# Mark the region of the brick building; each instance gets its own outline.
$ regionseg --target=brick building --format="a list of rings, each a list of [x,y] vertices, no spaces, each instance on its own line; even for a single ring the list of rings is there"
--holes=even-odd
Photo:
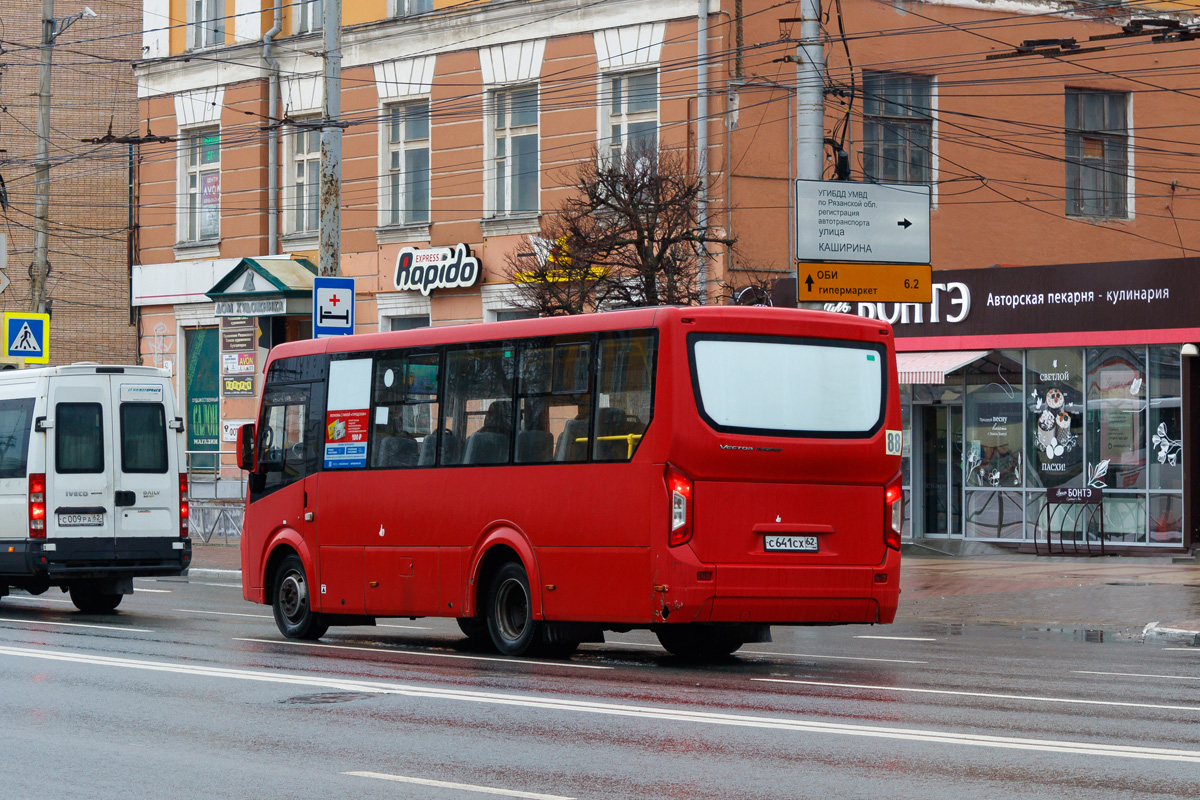
[[[130,191],[133,150],[131,144],[87,142],[111,134],[116,137],[135,135],[139,127],[136,82],[130,63],[141,55],[141,14],[131,4],[98,0],[90,5],[97,16],[80,19],[60,34],[54,45],[50,118],[49,274],[47,296],[52,315],[50,331],[50,364],[90,361],[132,364],[137,354],[137,332],[130,319],[129,288],[132,244]],[[0,297],[0,308],[9,311],[31,311],[28,269],[33,260],[38,67],[42,29],[40,4],[7,0],[0,2],[4,41],[0,64],[0,168],[9,198],[2,232],[8,236],[8,276],[13,282]],[[82,11],[82,4],[59,3],[55,14],[60,21]]]

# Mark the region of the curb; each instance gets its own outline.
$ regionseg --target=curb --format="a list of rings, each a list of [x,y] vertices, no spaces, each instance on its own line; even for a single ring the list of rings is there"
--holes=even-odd
[[[1161,623],[1157,622],[1151,622],[1146,625],[1142,633],[1142,641],[1153,640],[1158,642],[1180,644],[1188,646],[1200,646],[1200,631],[1166,627],[1160,627]]]

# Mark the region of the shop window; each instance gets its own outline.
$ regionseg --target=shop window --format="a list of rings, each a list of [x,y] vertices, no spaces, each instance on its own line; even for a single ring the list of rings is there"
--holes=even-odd
[[[395,225],[428,223],[430,215],[430,107],[428,99],[387,108],[388,156],[387,188],[388,224]]]
[[[1112,494],[1106,493],[1103,499],[1103,512],[1104,538],[1107,543],[1130,544],[1147,542],[1147,502],[1144,494]],[[1098,535],[1097,526],[1093,524],[1091,534]]]
[[[537,213],[538,209],[539,170],[538,87],[533,85],[497,90],[490,94],[492,127],[491,146],[491,188],[489,193],[494,216],[506,216]]]
[[[897,73],[863,71],[863,173],[869,181],[893,183],[930,183],[932,179],[932,148],[933,126],[932,96],[933,78],[929,76]]]
[[[1024,512],[1021,491],[968,491],[966,495],[965,534],[966,538],[1003,539],[1021,539],[1023,535]]]
[[[184,150],[183,167],[183,183],[185,187],[185,202],[183,206],[179,240],[183,242],[194,242],[219,238],[220,206],[220,129],[213,127],[188,132],[182,136],[182,146]]]
[[[1183,498],[1181,494],[1151,494],[1149,502],[1149,541],[1153,544],[1183,544]]]
[[[189,0],[187,7],[188,21],[188,49],[197,49],[221,45],[225,39],[225,0]]]
[[[1088,454],[1087,481],[1089,485],[1117,490],[1142,489],[1146,487],[1147,460],[1145,427],[1148,390],[1146,385],[1145,352],[1143,348],[1114,347],[1088,350],[1087,408]]]
[[[1028,350],[1026,369],[1026,432],[1029,487],[1083,486],[1084,478],[1083,439],[1083,383],[1081,351],[1073,349]]]
[[[1023,484],[1022,456],[1023,432],[1021,351],[1003,351],[994,353],[966,370],[965,422],[966,448],[966,484],[968,488],[1020,488]]]
[[[1127,217],[1128,150],[1129,144],[1127,121],[1128,93],[1085,91],[1067,88],[1065,97],[1066,200],[1068,214],[1073,215],[1119,218]]]
[[[1156,347],[1149,348],[1149,378],[1150,382],[1149,421],[1150,444],[1149,461],[1149,486],[1151,490],[1183,490],[1183,450],[1181,386],[1181,361],[1178,347]]]

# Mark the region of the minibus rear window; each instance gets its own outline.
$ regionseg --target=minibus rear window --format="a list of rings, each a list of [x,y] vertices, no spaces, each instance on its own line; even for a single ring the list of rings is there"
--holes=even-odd
[[[0,400],[0,479],[26,478],[28,447],[31,425],[31,419],[34,402],[32,398]]]
[[[717,431],[765,435],[859,438],[873,435],[881,427],[886,393],[886,349],[880,344],[829,340],[708,334],[689,335],[690,358],[695,395],[701,415]]]
[[[167,443],[164,407],[159,403],[122,403],[120,410],[122,472],[127,473],[164,473],[168,472]]]
[[[59,403],[56,407],[55,418],[55,453],[56,471],[61,474],[78,473],[101,473],[104,469],[104,452],[102,418],[102,406],[98,403]]]

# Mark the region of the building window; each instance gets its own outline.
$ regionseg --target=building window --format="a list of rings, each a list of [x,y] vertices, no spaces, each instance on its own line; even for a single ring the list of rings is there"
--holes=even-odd
[[[220,215],[220,137],[218,128],[207,128],[186,133],[183,141],[184,153],[184,181],[186,193],[180,240],[190,242],[218,238]]]
[[[387,182],[388,224],[395,225],[428,223],[430,203],[430,108],[428,100],[389,107],[387,111],[388,129],[388,163]]]
[[[863,171],[867,180],[888,183],[930,183],[932,179],[932,92],[933,80],[930,76],[865,71],[863,78]]]
[[[601,99],[605,117],[603,129],[608,135],[607,144],[611,155],[618,158],[630,144],[638,148],[653,149],[657,146],[658,108],[657,72],[646,72],[605,76],[605,96]]]
[[[323,0],[297,0],[294,5],[294,22],[293,27],[294,33],[301,34],[321,30],[323,22]]]
[[[1127,216],[1128,146],[1127,114],[1128,98],[1127,93],[1086,91],[1067,89],[1065,97],[1066,121],[1066,213],[1073,215],[1122,218]]]
[[[408,330],[430,327],[430,318],[428,314],[422,315],[396,316],[387,318],[387,330],[393,331]]]
[[[433,10],[433,0],[391,0],[392,11],[391,16],[408,16],[428,12]]]
[[[189,0],[187,7],[188,11],[188,47],[194,49],[216,46],[224,44],[225,34],[224,0]]]
[[[287,199],[290,212],[289,233],[316,233],[319,228],[320,148],[321,132],[317,127],[295,127],[289,134],[289,163],[288,186],[291,197]]]
[[[538,112],[538,90],[536,84],[494,91],[491,96],[493,125],[492,148],[492,195],[494,216],[504,216],[536,213],[538,208],[539,167]]]

